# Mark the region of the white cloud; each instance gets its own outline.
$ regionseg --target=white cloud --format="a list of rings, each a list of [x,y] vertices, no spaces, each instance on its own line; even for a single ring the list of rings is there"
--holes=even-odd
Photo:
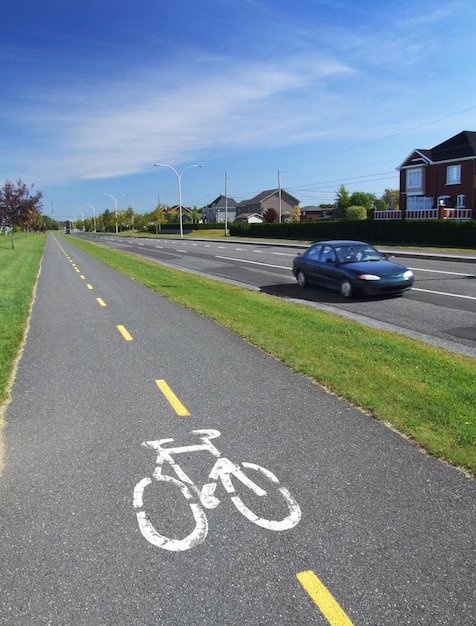
[[[198,63],[185,71],[184,67],[175,68],[179,79],[149,70],[141,72],[139,77],[127,83],[127,92],[122,83],[90,86],[85,97],[84,85],[77,86],[78,98],[71,92],[44,95],[44,109],[36,114],[37,126],[54,147],[54,154],[46,160],[37,158],[44,146],[40,137],[27,158],[43,171],[41,178],[60,180],[71,178],[103,178],[146,171],[154,161],[165,159],[169,162],[179,162],[220,145],[235,148],[258,145],[262,147],[317,135],[315,116],[319,108],[325,118],[326,81],[351,70],[348,66],[336,62],[307,57],[289,60],[285,63],[256,63],[242,67],[222,58],[211,72]],[[53,111],[51,107],[54,100],[58,103]]]

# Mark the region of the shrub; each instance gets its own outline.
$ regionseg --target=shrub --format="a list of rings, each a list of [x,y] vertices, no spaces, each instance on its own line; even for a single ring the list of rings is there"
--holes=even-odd
[[[350,220],[367,220],[367,210],[365,206],[360,206],[352,205],[345,210],[345,219]]]

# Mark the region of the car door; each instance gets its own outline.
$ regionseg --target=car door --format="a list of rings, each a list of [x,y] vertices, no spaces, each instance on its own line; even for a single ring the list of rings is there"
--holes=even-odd
[[[306,277],[309,283],[317,283],[319,274],[318,269],[319,264],[320,264],[319,260],[321,249],[321,245],[312,245],[300,259],[304,262],[303,267],[304,272],[305,270]]]
[[[335,250],[332,246],[325,244],[322,248],[319,260],[318,268],[319,276],[319,284],[326,287],[335,289],[339,282],[339,272],[337,266],[337,258]]]

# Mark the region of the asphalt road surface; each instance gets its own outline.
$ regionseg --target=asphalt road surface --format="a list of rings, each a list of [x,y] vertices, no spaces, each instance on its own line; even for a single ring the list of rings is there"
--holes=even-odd
[[[414,288],[400,297],[357,298],[349,301],[336,292],[316,288],[300,289],[291,273],[292,260],[306,246],[278,244],[271,245],[258,242],[239,242],[235,240],[143,239],[106,235],[76,234],[90,239],[96,238],[101,244],[138,254],[152,260],[190,271],[195,271],[223,280],[231,280],[261,291],[335,313],[368,325],[404,334],[435,345],[476,358],[476,257],[469,255],[432,255],[398,250],[394,259],[407,265],[415,272]]]
[[[15,625],[277,625],[469,626],[475,623],[475,483],[459,471],[421,453],[402,437],[207,319],[174,304],[93,259],[62,238],[50,234],[44,254],[28,336],[19,365],[3,432],[4,467],[0,480],[0,624]]]

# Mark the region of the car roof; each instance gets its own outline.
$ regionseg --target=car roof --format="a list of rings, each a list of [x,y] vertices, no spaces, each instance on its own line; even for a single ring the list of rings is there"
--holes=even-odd
[[[366,242],[353,240],[326,240],[322,241],[314,242],[315,243],[311,245],[321,244],[336,245],[371,245]]]

